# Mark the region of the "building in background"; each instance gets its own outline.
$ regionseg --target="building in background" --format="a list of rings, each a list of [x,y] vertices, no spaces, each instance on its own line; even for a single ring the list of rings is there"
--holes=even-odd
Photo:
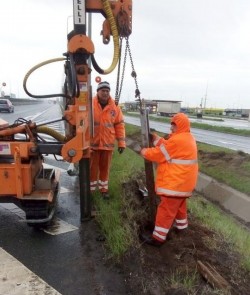
[[[145,106],[146,109],[148,109],[150,114],[157,114],[161,116],[171,116],[181,111],[181,101],[167,100],[147,100],[143,99],[142,102]],[[132,101],[126,102],[124,104],[124,110],[127,111],[134,111],[136,112],[140,110],[140,104],[139,100],[138,100],[131,102]]]

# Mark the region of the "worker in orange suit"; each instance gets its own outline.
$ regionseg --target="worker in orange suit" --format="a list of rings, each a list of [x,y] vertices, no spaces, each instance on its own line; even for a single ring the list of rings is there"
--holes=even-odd
[[[171,133],[167,139],[161,138],[156,134],[152,134],[154,148],[142,148],[141,155],[148,160],[157,163],[157,167],[155,185],[156,194],[160,197],[160,202],[157,209],[153,233],[141,233],[140,237],[143,242],[155,246],[161,246],[166,240],[167,234],[173,225],[177,230],[182,231],[188,227],[187,206],[186,200],[191,196],[196,185],[198,174],[197,147],[195,139],[190,132],[190,123],[188,117],[182,113],[178,113],[171,118]]]
[[[109,191],[108,189],[109,175],[112,157],[115,146],[115,141],[117,141],[118,151],[121,155],[126,147],[125,140],[125,127],[123,115],[120,107],[116,105],[114,100],[110,97],[110,83],[106,82],[100,82],[97,87],[97,94],[93,99],[94,127],[94,134],[91,140],[90,172],[90,188],[91,192],[94,192],[98,186],[100,193],[104,199],[109,199]]]

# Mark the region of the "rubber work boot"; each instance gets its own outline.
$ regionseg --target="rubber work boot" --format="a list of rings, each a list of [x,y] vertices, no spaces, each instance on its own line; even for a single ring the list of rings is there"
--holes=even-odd
[[[103,199],[105,200],[109,200],[110,198],[109,193],[107,192],[102,192],[101,194]]]
[[[158,247],[162,246],[164,243],[165,242],[161,242],[152,237],[152,235],[148,233],[140,233],[139,237],[142,242],[153,246]]]

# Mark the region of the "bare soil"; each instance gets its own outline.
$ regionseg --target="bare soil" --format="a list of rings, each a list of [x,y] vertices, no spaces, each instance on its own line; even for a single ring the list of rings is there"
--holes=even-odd
[[[165,244],[159,248],[140,243],[139,238],[136,246],[127,254],[125,266],[127,277],[127,283],[131,294],[164,295],[175,295],[202,294],[206,295],[215,294],[229,294],[250,295],[250,273],[245,271],[241,266],[239,255],[233,249],[232,245],[228,244],[221,236],[205,227],[189,212],[189,228],[181,234],[171,230]],[[142,197],[138,190],[144,178],[143,174],[132,179],[128,182],[124,184],[124,196],[133,208],[135,213],[134,226],[137,230],[136,234],[138,235],[141,228],[146,228],[149,223],[147,211],[147,197]],[[202,153],[200,156],[205,160],[209,161],[209,165],[217,165],[228,160],[225,155],[217,154]],[[138,153],[138,134],[133,137],[128,139],[128,147]],[[242,157],[249,157],[243,154],[238,156],[234,159],[230,159],[230,165],[237,167],[242,163]],[[204,199],[204,210],[206,210],[207,200]],[[206,275],[204,275],[203,266],[206,267]],[[195,193],[192,198],[199,197]]]
[[[202,163],[206,168],[213,167],[220,167],[220,170],[224,169],[226,171],[231,171],[240,178],[246,177],[250,177],[250,169],[246,168],[249,163],[250,165],[250,155],[241,151],[232,151],[232,153],[220,152],[211,152],[199,150],[199,162],[203,162]]]

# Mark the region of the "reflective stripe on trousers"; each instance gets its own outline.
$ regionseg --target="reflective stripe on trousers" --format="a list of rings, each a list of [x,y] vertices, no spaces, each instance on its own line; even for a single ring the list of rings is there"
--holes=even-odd
[[[175,226],[180,229],[186,228],[188,225],[187,219],[187,215],[186,198],[178,197],[171,197],[161,196],[161,200],[159,205],[158,205],[155,223],[155,227],[153,233],[153,237],[158,240],[162,242],[165,242],[168,233],[170,229],[174,222],[175,222]],[[185,219],[185,224],[184,222]]]
[[[112,150],[94,150],[91,152],[90,163],[90,189],[92,192],[96,190],[97,184],[101,192],[107,192],[108,190],[109,173],[113,152]]]

